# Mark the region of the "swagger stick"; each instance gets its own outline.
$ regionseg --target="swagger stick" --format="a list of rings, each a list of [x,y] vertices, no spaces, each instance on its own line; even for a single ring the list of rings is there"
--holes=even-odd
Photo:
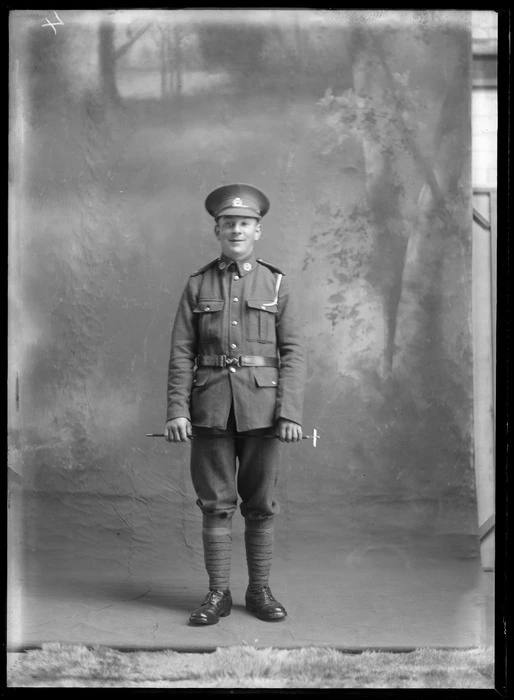
[[[260,439],[277,438],[278,440],[278,435],[251,435],[239,434],[237,435],[228,436],[226,435],[210,435],[194,436],[196,435],[189,436],[189,439],[193,439],[197,438],[202,439],[216,439],[224,437],[242,438],[247,437],[256,437]],[[321,438],[316,428],[313,429],[313,434],[311,435],[302,436],[302,440],[312,440],[313,447],[317,447],[317,441]],[[145,435],[148,437],[165,437],[164,433],[150,433]]]

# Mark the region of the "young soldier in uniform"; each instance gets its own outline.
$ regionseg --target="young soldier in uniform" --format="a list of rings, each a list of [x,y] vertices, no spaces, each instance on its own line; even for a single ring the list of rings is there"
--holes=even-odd
[[[230,614],[232,602],[229,586],[231,557],[231,525],[239,494],[241,500],[240,509],[245,521],[245,542],[249,581],[245,597],[247,609],[265,621],[285,619],[287,610],[273,596],[269,587],[269,576],[273,551],[273,522],[279,508],[274,492],[278,476],[281,442],[294,443],[302,439],[302,412],[305,363],[298,319],[288,280],[279,269],[255,256],[254,245],[262,233],[261,218],[269,211],[270,202],[263,192],[251,185],[235,184],[218,188],[207,197],[205,207],[215,220],[214,230],[221,247],[221,255],[191,276],[181,298],[174,323],[169,364],[166,437],[169,442],[186,442],[194,435],[191,445],[191,476],[203,518],[202,534],[206,569],[209,577],[209,591],[204,601],[190,616],[189,624],[209,625]],[[262,439],[262,435],[277,435],[279,439]]]

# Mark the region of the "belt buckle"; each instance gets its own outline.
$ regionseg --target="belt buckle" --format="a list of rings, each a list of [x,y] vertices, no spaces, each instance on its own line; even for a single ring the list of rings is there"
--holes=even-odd
[[[224,363],[223,366],[228,366],[235,365],[242,366],[242,355],[240,355],[236,358],[237,357],[228,357],[225,355],[221,355],[222,359]]]

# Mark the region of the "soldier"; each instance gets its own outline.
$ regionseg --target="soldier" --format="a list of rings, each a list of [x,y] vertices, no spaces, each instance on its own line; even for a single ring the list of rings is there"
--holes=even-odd
[[[254,245],[262,233],[261,218],[269,211],[270,203],[265,194],[252,185],[234,184],[217,188],[206,198],[205,207],[215,221],[214,231],[221,248],[220,256],[191,275],[181,298],[173,327],[168,377],[166,439],[171,442],[187,442],[194,433],[191,450],[191,476],[203,518],[202,534],[205,564],[209,579],[209,591],[203,603],[191,613],[188,624],[209,625],[230,614],[232,601],[229,585],[231,558],[231,527],[239,493],[241,513],[245,520],[245,543],[249,582],[245,597],[246,608],[265,621],[282,620],[287,614],[284,606],[274,598],[269,587],[269,577],[273,554],[274,518],[280,508],[274,493],[279,471],[281,443],[296,443],[302,439],[302,413],[305,364],[299,322],[287,277],[276,267],[255,256]],[[271,433],[280,439],[261,439]]]

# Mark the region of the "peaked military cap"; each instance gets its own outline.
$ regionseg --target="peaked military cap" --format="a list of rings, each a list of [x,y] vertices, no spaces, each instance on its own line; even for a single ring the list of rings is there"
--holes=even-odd
[[[208,212],[216,219],[221,215],[230,216],[244,216],[256,218],[261,218],[267,213],[270,207],[270,202],[266,195],[259,189],[249,184],[233,184],[222,186],[216,189],[208,195],[205,201],[205,206]]]

